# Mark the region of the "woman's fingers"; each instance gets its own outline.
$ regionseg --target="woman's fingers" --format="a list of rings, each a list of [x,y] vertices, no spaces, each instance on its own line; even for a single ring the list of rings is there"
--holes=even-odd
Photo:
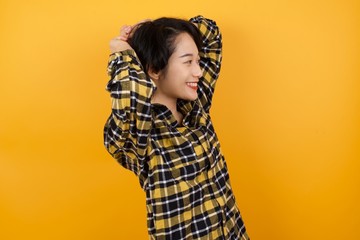
[[[127,40],[132,29],[132,27],[128,25],[123,25],[125,26],[122,26],[120,30],[120,34],[119,36],[123,38],[122,41],[123,39]]]
[[[125,41],[128,39],[125,37],[121,36],[118,36],[114,37],[114,40],[120,40]]]
[[[138,26],[145,22],[151,21],[151,19],[146,19],[142,20],[133,25],[124,25],[120,28],[120,32],[119,36],[114,39],[126,41],[131,37]]]

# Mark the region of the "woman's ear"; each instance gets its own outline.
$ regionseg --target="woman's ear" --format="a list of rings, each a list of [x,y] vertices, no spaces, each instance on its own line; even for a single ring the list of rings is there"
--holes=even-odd
[[[149,77],[155,82],[156,86],[159,79],[160,75],[160,71],[156,72],[151,68],[148,70],[148,73]]]

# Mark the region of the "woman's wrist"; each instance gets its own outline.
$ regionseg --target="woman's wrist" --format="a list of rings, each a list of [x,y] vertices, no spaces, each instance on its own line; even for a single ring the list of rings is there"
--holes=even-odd
[[[117,38],[115,38],[110,41],[110,50],[111,54],[117,52],[131,49],[132,51],[132,47],[127,42]]]

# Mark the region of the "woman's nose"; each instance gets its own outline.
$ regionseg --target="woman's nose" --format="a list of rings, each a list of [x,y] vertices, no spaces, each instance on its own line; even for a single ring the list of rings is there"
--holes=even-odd
[[[201,69],[199,64],[196,64],[195,68],[194,69],[194,74],[193,72],[194,76],[195,76],[199,78],[202,76],[202,69]]]

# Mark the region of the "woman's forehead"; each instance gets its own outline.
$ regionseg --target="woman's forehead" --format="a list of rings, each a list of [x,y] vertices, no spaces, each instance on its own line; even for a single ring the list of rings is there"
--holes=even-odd
[[[176,38],[175,43],[174,41],[175,49],[173,55],[176,55],[177,57],[190,56],[198,56],[198,50],[196,45],[192,37],[187,33],[180,33]]]

